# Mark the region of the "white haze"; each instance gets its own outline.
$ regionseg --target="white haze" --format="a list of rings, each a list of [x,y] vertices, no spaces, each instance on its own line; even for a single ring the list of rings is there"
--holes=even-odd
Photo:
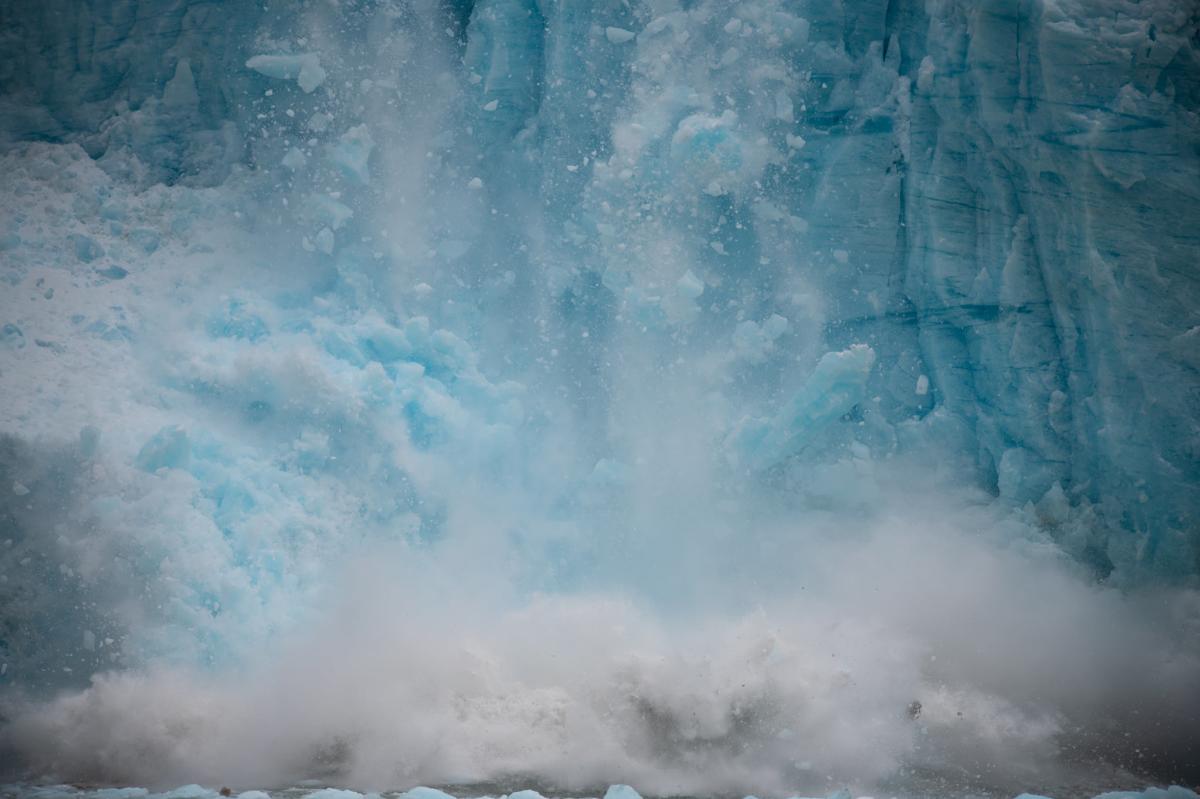
[[[328,591],[326,612],[309,626],[232,670],[214,673],[157,668],[99,676],[89,690],[17,712],[9,740],[44,773],[105,782],[164,786],[185,781],[275,787],[311,776],[368,789],[463,783],[536,784],[577,791],[623,781],[657,795],[812,792],[845,784],[865,791],[917,769],[1002,788],[1052,786],[1075,779],[1070,763],[1083,761],[1095,780],[1121,779],[1119,765],[1147,773],[1128,741],[1152,754],[1184,755],[1198,730],[1191,703],[1200,690],[1196,594],[1187,592],[1127,596],[1093,585],[1032,533],[983,504],[926,493],[919,508],[896,500],[881,512],[814,515],[760,533],[794,577],[767,588],[738,576],[738,558],[697,578],[720,606],[744,606],[736,613],[680,607],[658,612],[634,590],[550,595],[530,592],[509,579],[511,560],[425,558],[382,548],[350,566]],[[687,569],[686,545],[676,565]]]

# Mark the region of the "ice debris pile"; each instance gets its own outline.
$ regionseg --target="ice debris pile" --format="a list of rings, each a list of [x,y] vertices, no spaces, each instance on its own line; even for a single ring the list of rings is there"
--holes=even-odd
[[[478,586],[505,583],[508,601],[594,591],[628,592],[656,609],[738,613],[802,589],[823,546],[798,528],[876,530],[898,491],[896,471],[931,476],[900,503],[942,510],[941,495],[960,491],[998,516],[986,540],[1121,588],[1182,587],[1138,641],[1160,655],[1166,719],[1177,687],[1194,683],[1193,589],[1200,571],[1200,243],[1200,22],[1176,0],[936,0],[533,2],[204,4],[180,0],[90,3],[50,0],[4,9],[0,46],[0,689],[23,700],[74,687],[111,668],[235,668],[335,605],[348,563],[387,557]],[[1045,713],[1069,716],[1134,668],[1103,645],[1119,665],[1096,664],[1082,689]],[[984,691],[1021,719],[1045,721],[1019,679],[997,677]],[[960,585],[931,558],[909,568],[952,592]],[[903,761],[911,730],[893,727],[887,706],[887,755]],[[1054,581],[1024,592],[1053,604],[1063,596]],[[690,732],[666,760],[708,745]],[[1069,638],[1036,631],[1029,652]],[[1168,721],[1156,746],[1182,748]],[[723,736],[743,711],[721,705]],[[1061,606],[1053,630],[1075,629]]]

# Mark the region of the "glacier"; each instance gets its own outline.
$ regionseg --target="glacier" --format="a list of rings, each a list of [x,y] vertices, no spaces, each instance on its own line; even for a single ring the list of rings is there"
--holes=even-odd
[[[292,787],[307,780],[374,791],[428,784],[588,794],[620,780],[654,795],[1012,795],[1029,790],[1060,798],[1200,782],[1200,322],[1200,11],[1181,0],[282,0],[256,5],[179,0],[50,0],[0,3],[0,769],[19,795],[84,796],[90,785]]]

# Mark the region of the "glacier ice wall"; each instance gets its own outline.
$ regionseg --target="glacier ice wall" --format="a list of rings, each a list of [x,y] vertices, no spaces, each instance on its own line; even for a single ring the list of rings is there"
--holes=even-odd
[[[477,280],[486,268],[514,267],[514,285],[475,302],[485,317],[493,304],[526,301],[546,284],[560,318],[613,315],[623,302],[685,326],[687,298],[660,296],[663,282],[693,279],[706,307],[738,297],[737,310],[720,314],[723,329],[779,311],[806,345],[831,350],[860,341],[877,347],[880,361],[869,390],[884,437],[945,440],[972,457],[981,485],[1015,503],[1036,502],[1057,484],[1071,503],[1091,506],[1107,533],[1073,538],[1069,546],[1101,572],[1182,576],[1196,572],[1195,240],[1197,165],[1195,10],[1180,3],[1088,3],[829,3],[794,8],[769,5],[562,8],[552,3],[487,3],[440,8],[436,46],[405,40],[421,4],[227,11],[205,3],[54,3],[5,11],[4,128],[8,140],[76,141],[112,175],[196,185],[224,181],[233,165],[279,169],[281,138],[300,144],[328,116],[318,147],[341,146],[343,176],[366,183],[370,145],[448,120],[432,171],[411,162],[426,155],[404,146],[375,150],[374,171],[411,181],[467,175],[475,158],[486,202],[510,206],[508,230],[428,228]],[[307,83],[300,66],[253,69],[252,57],[314,64]],[[673,236],[673,267],[647,247],[666,246],[659,233]],[[434,204],[462,201],[441,186]],[[630,235],[632,253],[608,245]]]
[[[724,617],[792,601],[804,585],[820,586],[822,612],[870,620],[847,644],[811,619],[759,636],[789,641],[779,662],[763,660],[754,689],[808,721],[786,730],[820,751],[794,758],[777,728],[746,723],[737,691],[696,728],[680,721],[689,702],[735,674],[736,657],[676,694],[663,667],[608,663],[586,679],[548,670],[533,697],[456,676],[482,743],[396,774],[476,778],[529,770],[562,780],[551,734],[529,754],[487,749],[516,728],[526,733],[602,683],[642,701],[589,723],[615,752],[640,749],[656,729],[683,727],[669,748],[636,765],[597,755],[596,780],[619,762],[665,789],[804,782],[804,762],[837,773],[885,774],[921,748],[891,712],[921,694],[943,761],[1041,762],[1018,740],[1111,739],[1104,725],[1126,725],[1162,762],[1179,763],[1196,720],[1175,700],[1196,686],[1194,587],[1200,570],[1200,279],[1197,272],[1200,169],[1200,11],[1177,0],[602,2],[511,0],[244,4],[56,1],[0,7],[0,265],[0,461],[4,688],[24,703],[113,669],[234,669],[333,608],[360,559],[387,560],[413,589],[389,605],[432,617],[455,579],[512,609],[537,596],[617,591],[666,619]],[[119,672],[19,728],[46,753],[39,767],[102,773],[89,751],[120,762],[146,742],[98,751],[93,736],[140,693],[191,719],[170,675],[143,684]],[[856,653],[865,695],[815,708],[805,702],[841,678],[791,660],[813,639]],[[705,649],[638,619],[621,622],[640,634],[574,643],[702,659]],[[470,613],[455,617],[512,676],[534,668]],[[892,588],[878,606],[823,578],[822,561]],[[836,720],[847,710],[878,722],[871,759]],[[434,632],[357,609],[408,646],[428,646]],[[893,632],[889,681],[872,672],[868,630]],[[1080,653],[1096,661],[1073,692],[1043,689]],[[572,649],[568,610],[530,612]],[[976,593],[956,575],[956,556],[988,573]],[[356,750],[361,773],[382,784],[381,754]],[[964,528],[1003,553],[990,560],[960,538]],[[213,707],[254,706],[257,698],[217,693]],[[340,686],[375,680],[333,663]],[[913,601],[905,573],[938,587]],[[608,630],[606,611],[586,608],[584,625]],[[965,706],[980,709],[970,733],[954,727]],[[353,626],[348,645],[369,648],[372,631]],[[975,619],[932,611],[950,604],[976,610]],[[763,743],[761,756],[742,758],[743,737]],[[1130,590],[1129,606],[1089,580]],[[1008,632],[982,640],[979,617]],[[1142,668],[1159,691],[1129,686]],[[954,754],[956,734],[978,748]],[[936,649],[942,665],[913,665]]]

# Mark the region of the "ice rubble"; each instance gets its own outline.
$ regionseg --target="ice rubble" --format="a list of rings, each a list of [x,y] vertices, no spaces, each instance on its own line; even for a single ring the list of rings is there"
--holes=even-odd
[[[703,540],[704,518],[803,501],[822,508],[871,504],[876,466],[895,456],[942,463],[1027,516],[1055,545],[1115,584],[1194,583],[1200,568],[1200,438],[1197,375],[1200,100],[1195,19],[1174,0],[1023,0],[1011,5],[950,0],[573,4],[508,0],[446,5],[424,15],[390,4],[240,6],[236,11],[176,0],[90,6],[58,0],[9,9],[1,38],[0,433],[3,598],[12,627],[0,640],[1,684],[39,690],[82,685],[105,667],[165,662],[227,666],[324,605],[329,566],[384,542],[452,552],[463,507],[483,507],[503,543],[461,542],[511,556],[528,592],[631,580],[628,553],[667,558],[686,531],[720,563],[722,533]]]
[[[65,785],[30,788],[17,785],[0,785],[0,796],[16,795],[29,799],[217,799],[228,794],[193,784],[167,791],[152,792],[144,788],[113,788],[89,789]],[[345,789],[329,788],[307,791],[297,788],[268,792],[253,790],[228,793],[237,799],[271,799],[272,795],[291,797],[295,799],[456,799],[454,795],[435,789],[421,786],[400,792],[366,793]],[[1150,788],[1143,791],[1123,791],[1100,794],[1092,799],[1196,799],[1197,793],[1180,786],[1165,788]],[[642,795],[630,785],[610,785],[603,795],[603,799],[642,799]],[[499,795],[498,799],[547,799],[540,792],[527,789]],[[855,795],[843,789],[828,794],[827,799],[851,799]],[[1014,799],[1050,799],[1039,794],[1020,794]],[[459,798],[474,797],[476,794],[464,794]],[[479,799],[493,799],[489,795]]]

